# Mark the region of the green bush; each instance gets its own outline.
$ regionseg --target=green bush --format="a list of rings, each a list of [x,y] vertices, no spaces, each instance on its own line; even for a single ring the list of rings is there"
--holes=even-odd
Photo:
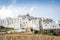
[[[14,30],[14,28],[8,28],[1,25],[0,28],[0,30],[7,30],[5,31],[10,30]]]
[[[46,30],[48,31],[44,30],[46,31],[36,31],[33,33],[38,34],[42,34],[49,35],[60,36],[60,32],[54,32],[54,30]]]

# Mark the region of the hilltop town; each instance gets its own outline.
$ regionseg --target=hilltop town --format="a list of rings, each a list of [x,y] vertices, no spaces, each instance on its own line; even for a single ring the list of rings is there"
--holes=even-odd
[[[6,27],[4,28],[14,28],[16,30],[9,30],[8,33],[15,32],[25,32],[34,33],[34,30],[38,31],[45,30],[60,30],[60,21],[55,21],[51,19],[45,18],[39,18],[31,16],[29,14],[25,15],[19,15],[15,18],[6,17],[5,19],[0,19],[0,26]],[[0,27],[0,28],[1,28],[2,27]]]

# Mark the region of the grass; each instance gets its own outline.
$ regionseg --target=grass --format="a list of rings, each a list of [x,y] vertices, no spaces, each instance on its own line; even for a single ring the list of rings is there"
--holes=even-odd
[[[10,30],[14,30],[14,28],[8,28],[1,25],[0,28],[1,31],[5,30],[6,31]]]
[[[53,30],[50,30],[46,31],[35,31],[35,34],[41,34],[50,35],[53,36],[51,35],[56,36],[60,36],[60,32],[54,32]]]
[[[0,28],[0,30],[6,30],[6,31],[10,30],[14,30],[14,28]]]

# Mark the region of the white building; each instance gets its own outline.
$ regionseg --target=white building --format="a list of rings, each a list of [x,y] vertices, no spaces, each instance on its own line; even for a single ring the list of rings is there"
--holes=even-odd
[[[48,20],[43,18],[41,22],[42,25],[42,29],[46,30],[53,29],[60,29],[60,27],[58,21],[54,21],[50,19],[48,19]]]
[[[2,26],[10,28],[14,28],[18,30],[27,30],[27,28],[32,28],[32,29],[40,31],[40,29],[60,29],[60,21],[58,22],[59,21],[54,21],[50,19],[44,18],[38,18],[31,16],[28,14],[26,15],[19,15],[15,18],[6,17],[5,19],[0,19],[0,26]]]
[[[21,30],[26,30],[28,28],[33,28],[35,30],[40,30],[39,27],[39,18],[33,17],[28,14],[26,15],[19,15],[15,18],[12,18],[8,17],[4,19],[1,19],[0,22],[0,26],[8,27],[9,28],[13,28]]]

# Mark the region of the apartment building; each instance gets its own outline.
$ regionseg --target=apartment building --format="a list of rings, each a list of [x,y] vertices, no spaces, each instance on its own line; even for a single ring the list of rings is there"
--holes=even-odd
[[[60,21],[53,21],[52,19],[44,18],[39,18],[31,16],[28,14],[26,15],[19,15],[15,18],[6,17],[5,19],[0,19],[0,26],[2,26],[10,28],[15,28],[15,29],[29,31],[27,30],[32,31],[29,29],[33,28],[31,29],[35,30],[39,31],[43,29],[43,30],[47,30],[50,29],[48,30],[53,29],[60,29]]]
[[[45,30],[57,29],[60,29],[60,27],[58,21],[54,21],[50,19],[46,19],[48,18],[44,19],[46,18],[42,18],[41,25],[42,23],[42,29]]]
[[[39,27],[39,20],[40,22],[39,18],[34,17],[29,15],[29,14],[25,15],[19,15],[15,18],[6,17],[5,19],[0,19],[0,26],[2,26],[10,28],[14,28],[20,30],[26,30],[27,28],[30,29],[31,28],[35,30],[40,30]]]

